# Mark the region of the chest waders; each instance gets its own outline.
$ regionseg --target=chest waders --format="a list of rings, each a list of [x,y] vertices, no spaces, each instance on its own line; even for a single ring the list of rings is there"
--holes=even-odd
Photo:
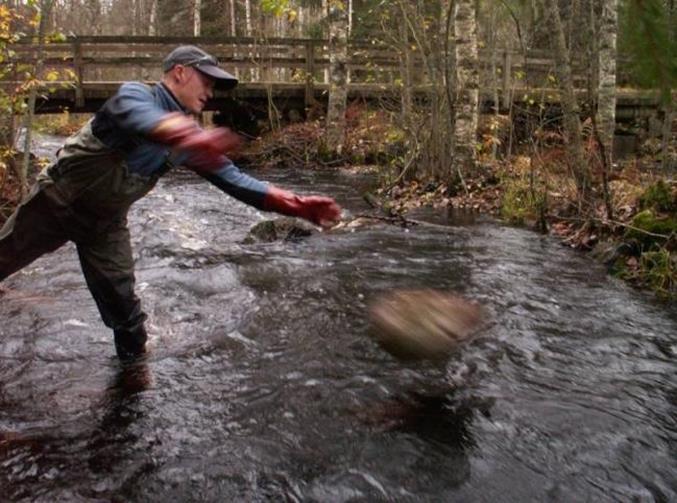
[[[129,173],[122,155],[102,144],[92,133],[89,123],[77,134],[69,139],[59,152],[57,162],[49,167],[39,178],[28,197],[22,202],[0,231],[0,280],[21,269],[45,253],[53,251],[69,241],[75,243],[87,285],[95,300],[104,323],[114,331],[116,351],[121,358],[129,358],[143,352],[147,336],[144,326],[146,316],[134,291],[134,266],[127,222],[127,213],[132,203],[144,196],[154,187],[162,173],[147,177]]]

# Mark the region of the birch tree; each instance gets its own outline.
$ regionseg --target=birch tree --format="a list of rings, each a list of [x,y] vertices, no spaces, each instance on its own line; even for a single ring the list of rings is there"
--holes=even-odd
[[[608,165],[611,166],[611,159],[615,126],[616,92],[616,44],[618,24],[618,16],[617,12],[618,6],[617,0],[602,0],[602,13],[597,40],[599,44],[598,59],[598,66],[599,70],[598,83],[597,126]]]
[[[477,10],[475,0],[456,0],[454,12],[454,27],[456,71],[455,78],[456,92],[454,130],[454,144],[453,155],[455,171],[460,174],[468,168],[474,168],[476,161],[477,132],[479,119],[479,78],[477,36]]]
[[[201,35],[201,0],[193,0],[193,36],[198,37]]]
[[[399,23],[400,51],[400,73],[402,82],[401,97],[402,122],[404,123],[410,120],[412,114],[413,104],[412,90],[413,84],[413,57],[409,35],[409,29],[406,23]],[[403,4],[399,3],[398,6],[402,13],[406,15]]]
[[[345,0],[330,0],[328,17],[329,23],[329,34],[330,82],[327,115],[326,120],[326,146],[331,152],[341,153],[345,135],[345,113],[347,101],[347,83],[348,31],[347,6]]]
[[[352,32],[353,24],[353,0],[347,0],[348,13],[347,14],[347,30],[348,36],[350,36]]]
[[[151,0],[150,11],[149,16],[148,35],[154,36],[158,33],[157,26],[157,20],[158,0]]]
[[[251,4],[250,0],[245,0],[245,33],[247,37],[251,37],[253,32],[252,27],[252,19]]]
[[[229,0],[230,18],[230,35],[234,37],[237,36],[236,25],[236,15],[235,0]]]

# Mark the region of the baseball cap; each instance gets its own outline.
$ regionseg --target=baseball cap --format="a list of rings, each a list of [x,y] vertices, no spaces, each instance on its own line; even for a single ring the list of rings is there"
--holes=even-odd
[[[165,73],[172,69],[175,65],[180,65],[192,67],[211,78],[215,80],[215,88],[222,90],[226,90],[234,88],[238,82],[237,78],[222,69],[218,65],[218,60],[201,49],[195,46],[189,45],[184,45],[176,48],[171,52],[167,56],[163,62],[163,70]]]

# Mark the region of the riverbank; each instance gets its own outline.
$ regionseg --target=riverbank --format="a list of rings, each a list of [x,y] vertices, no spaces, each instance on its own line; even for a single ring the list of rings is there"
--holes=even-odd
[[[22,193],[19,174],[20,167],[23,162],[23,155],[20,153],[16,153],[12,156],[7,156],[0,158],[0,227],[5,221],[9,217],[20,202],[22,197]],[[32,185],[41,169],[46,165],[46,160],[31,155],[31,159],[27,175],[27,188]]]
[[[243,162],[272,169],[291,167],[314,169],[341,166],[357,171],[370,169],[378,174],[381,187],[370,201],[388,214],[404,215],[412,209],[425,206],[460,209],[493,215],[506,222],[556,236],[564,245],[587,253],[607,266],[609,273],[639,288],[652,290],[661,299],[672,302],[677,296],[677,181],[656,168],[656,153],[647,148],[636,157],[617,164],[608,179],[610,197],[607,206],[601,193],[593,193],[594,203],[582,212],[578,209],[576,185],[567,166],[563,146],[556,143],[531,155],[519,154],[499,161],[489,152],[481,152],[479,166],[461,180],[453,180],[451,184],[401,176],[405,155],[404,134],[375,111],[371,115],[357,114],[349,121],[346,141],[342,155],[330,155],[323,150],[324,127],[320,122],[308,122],[289,126],[252,142],[243,154]],[[594,186],[601,186],[601,180],[597,180]]]
[[[21,200],[22,194],[19,174],[23,163],[23,152],[0,150],[0,226],[9,217]],[[40,115],[35,118],[34,125],[34,132],[55,137],[67,137],[79,130],[91,116],[90,114],[72,114],[65,112],[60,114],[48,115]],[[26,190],[33,184],[40,171],[49,164],[49,159],[37,157],[32,151],[30,165],[26,174],[27,180]],[[20,137],[15,143],[22,146],[23,141]],[[34,147],[36,141],[34,137],[33,142]]]

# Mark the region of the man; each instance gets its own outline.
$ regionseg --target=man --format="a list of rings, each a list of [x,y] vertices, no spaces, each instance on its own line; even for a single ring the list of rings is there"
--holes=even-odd
[[[175,166],[182,165],[196,172],[228,194],[259,209],[303,218],[321,226],[327,226],[339,219],[341,209],[332,198],[318,196],[301,197],[243,174],[226,156],[240,145],[240,138],[226,128],[202,129],[189,114],[199,114],[215,89],[231,89],[238,81],[219,67],[216,59],[195,46],[180,46],[170,53],[163,63],[164,75],[160,83],[152,87],[136,82],[125,83],[80,131],[68,139],[57,155],[57,161],[42,174],[26,200],[22,202],[0,231],[0,281],[24,267],[43,254],[55,250],[68,241],[75,242],[85,278],[105,324],[113,329],[116,352],[121,359],[132,358],[144,352],[147,335],[144,325],[146,316],[134,291],[133,259],[127,222],[128,208],[153,188],[159,177]]]

